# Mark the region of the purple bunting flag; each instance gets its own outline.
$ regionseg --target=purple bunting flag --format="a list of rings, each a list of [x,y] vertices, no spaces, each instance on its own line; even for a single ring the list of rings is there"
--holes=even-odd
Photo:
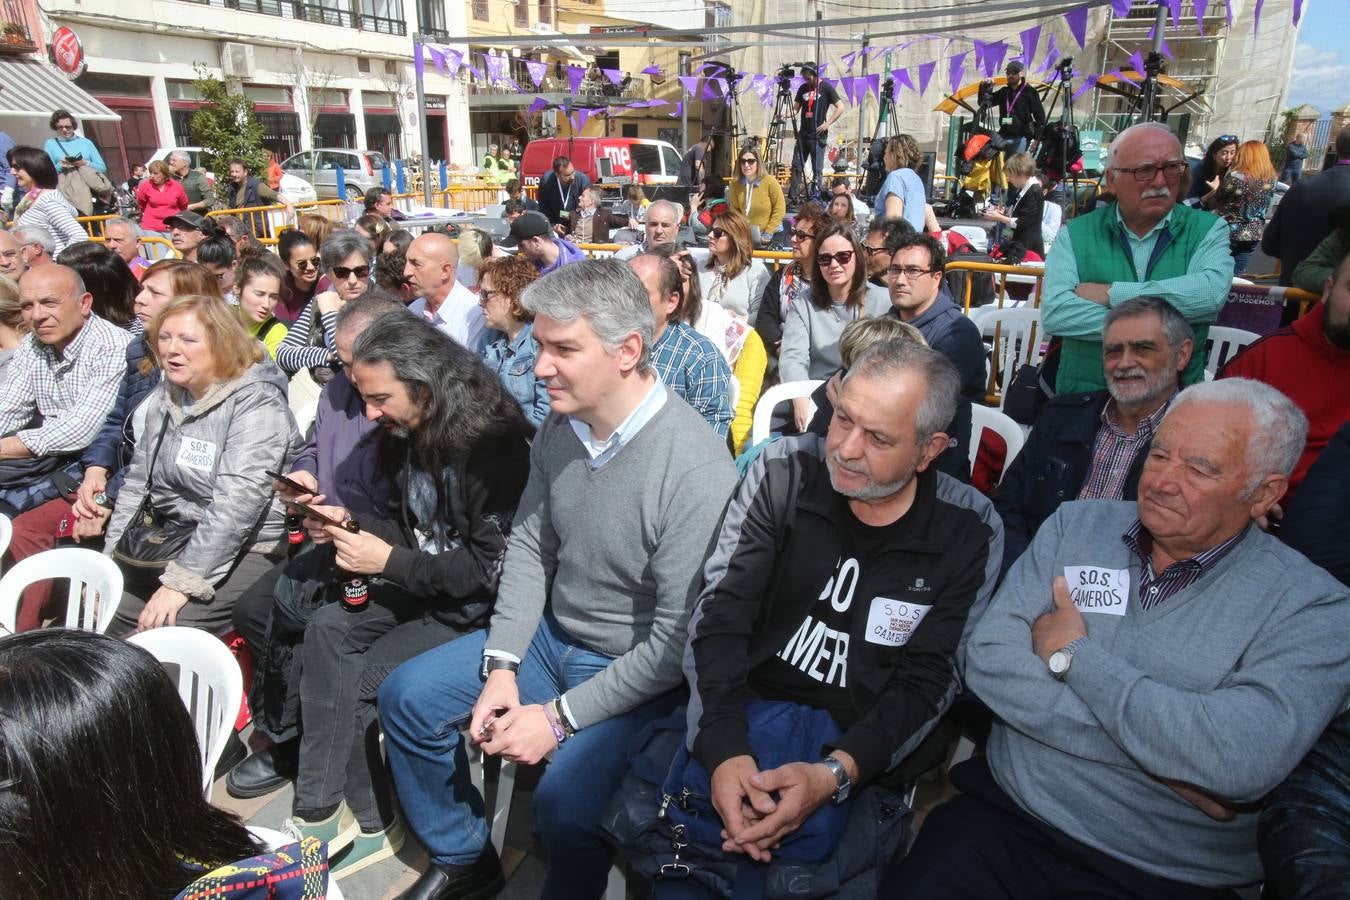
[[[893,80],[893,88],[892,101],[899,101],[900,92],[902,88],[907,88],[913,92],[914,86],[906,69],[896,69],[891,72],[891,76]]]
[[[1074,101],[1082,94],[1094,87],[1099,79],[1098,75],[1088,75],[1084,80],[1082,85],[1074,91],[1072,98]]]
[[[683,87],[684,94],[689,97],[693,97],[697,95],[699,79],[698,76],[686,75],[682,75],[677,77]]]
[[[547,63],[535,60],[525,60],[525,65],[532,81],[536,88],[540,86],[542,81],[546,74],[547,70]]]
[[[483,82],[487,80],[484,71],[473,65],[467,65],[466,68],[468,68],[478,81]]]
[[[663,73],[661,68],[659,65],[653,64],[641,69],[640,74],[658,77],[662,77]]]
[[[1047,72],[1057,64],[1061,55],[1057,45],[1056,35],[1051,34],[1047,43],[1045,56],[1043,61],[1036,74],[1041,74]]]
[[[579,67],[570,65],[566,69],[570,92],[574,96],[579,93],[580,86],[585,77],[585,71]]]
[[[790,79],[789,88],[791,94],[795,98],[797,92],[805,82],[805,78],[800,75],[795,75]]]
[[[682,114],[684,106],[684,101],[682,100],[675,103],[673,111],[668,114],[671,118],[677,118]]]
[[[452,49],[447,49],[444,53],[448,70],[451,77],[455,76],[463,66],[463,53]]]
[[[1086,30],[1089,7],[1085,5],[1071,10],[1065,14],[1064,20],[1081,49],[1085,49],[1086,43]]]
[[[978,73],[983,67],[984,56],[988,43],[977,39],[973,39],[974,66]]]
[[[951,57],[949,63],[949,82],[950,90],[954,93],[959,89],[964,72],[966,58],[969,54],[969,50]]]
[[[926,92],[937,65],[937,61],[931,61],[920,64],[918,71],[919,77],[919,88],[918,93],[923,96]]]
[[[866,100],[866,94],[870,92],[874,96],[880,99],[881,73],[875,73],[864,76],[865,88],[863,95],[863,100]]]
[[[1000,41],[986,45],[984,54],[982,70],[986,77],[993,77],[1002,67],[1009,49],[1005,42]]]
[[[856,79],[852,76],[843,76],[840,81],[844,94],[850,105],[856,105],[857,101],[854,94],[854,90]]]
[[[447,69],[446,57],[444,53],[435,47],[427,45],[426,50],[436,68],[444,75],[449,78],[450,74]],[[423,69],[419,66],[424,65],[419,61],[418,76],[420,79]]]
[[[1040,40],[1042,25],[1037,25],[1022,31],[1019,35],[1022,47],[1022,61],[1029,71],[1032,68]]]
[[[618,69],[602,68],[601,72],[616,88],[622,81],[624,76],[622,71]]]
[[[1204,24],[1203,20],[1208,8],[1209,0],[1194,0],[1194,6],[1198,31],[1202,36],[1204,33]],[[1295,24],[1297,24],[1298,5],[1302,0],[1295,0],[1296,4],[1295,9]]]
[[[714,91],[714,87],[712,83],[714,79],[706,78],[704,80],[701,94],[698,99],[707,100],[717,100],[718,94]]]
[[[862,51],[860,50],[844,54],[841,58],[841,62],[844,72],[851,72],[855,64],[857,57]]]
[[[1129,14],[1134,0],[1111,0],[1112,9],[1114,18],[1123,18]]]
[[[1130,57],[1131,64],[1135,71],[1142,75],[1145,70],[1144,63],[1141,51],[1135,50]]]
[[[505,57],[488,52],[485,56],[485,68],[488,82],[495,82],[501,80],[503,76],[506,63]]]
[[[527,111],[527,115],[532,115],[545,109],[550,105],[548,102],[541,97],[536,96],[534,100],[528,108]]]
[[[1264,0],[1256,0],[1254,8],[1254,15],[1253,34],[1255,35],[1259,29],[1259,25],[1264,3]]]
[[[579,134],[594,111],[587,108],[581,108],[574,111],[572,115],[572,120],[574,128],[574,132]]]
[[[1173,30],[1178,29],[1180,22],[1180,12],[1181,0],[1167,0],[1168,8]]]
[[[1293,15],[1293,24],[1297,27],[1300,22],[1304,3],[1303,0],[1294,0]]]

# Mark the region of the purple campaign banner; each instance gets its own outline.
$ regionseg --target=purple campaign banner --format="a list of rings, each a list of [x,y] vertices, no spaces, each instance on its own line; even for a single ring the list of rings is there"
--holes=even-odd
[[[1020,32],[1020,37],[1022,48],[1022,61],[1029,71],[1033,68],[1043,26],[1037,25]]]
[[[920,64],[918,71],[919,77],[919,95],[925,94],[937,66],[937,61],[931,61]]]
[[[1279,329],[1285,305],[1285,288],[1274,286],[1253,286],[1232,286],[1226,301],[1220,309],[1215,324],[1227,327],[1236,327],[1262,336]]]
[[[1085,5],[1071,10],[1064,15],[1064,20],[1081,49],[1085,49],[1086,43],[1086,31],[1089,8]]]

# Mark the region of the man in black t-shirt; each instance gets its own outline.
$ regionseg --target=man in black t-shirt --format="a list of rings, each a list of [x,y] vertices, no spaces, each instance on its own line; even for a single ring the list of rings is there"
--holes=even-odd
[[[706,135],[688,149],[682,158],[679,174],[679,184],[691,188],[697,189],[702,187],[705,180],[707,165],[714,146],[714,139],[712,135]]]
[[[960,651],[967,619],[977,617],[993,593],[1001,561],[1002,525],[988,500],[972,488],[934,470],[931,463],[949,442],[943,429],[954,417],[961,381],[944,355],[906,339],[874,343],[855,360],[846,377],[825,439],[811,434],[777,440],[755,459],[731,500],[705,569],[706,583],[690,623],[684,667],[691,689],[688,728],[692,753],[711,775],[712,801],[735,848],[758,862],[814,811],[895,769],[930,733],[959,690]],[[760,772],[753,747],[767,736],[751,733],[745,703],[752,698],[828,711],[841,733],[824,755]],[[765,803],[775,791],[781,801]]]
[[[797,90],[793,110],[797,118],[797,138],[792,167],[792,189],[796,190],[803,184],[805,160],[809,157],[812,164],[812,186],[806,199],[816,199],[822,197],[824,156],[828,140],[828,128],[842,115],[844,108],[837,93],[831,85],[820,81],[814,68],[806,65],[801,71],[805,80]]]
[[[1026,150],[1030,142],[1040,136],[1045,124],[1046,116],[1040,96],[1035,87],[1029,85],[1025,77],[1025,65],[1019,61],[1008,62],[1005,72],[1006,85],[991,94],[991,105],[997,109],[999,120],[999,135],[1013,142],[1005,151],[1007,157]],[[986,80],[987,85],[993,82]]]

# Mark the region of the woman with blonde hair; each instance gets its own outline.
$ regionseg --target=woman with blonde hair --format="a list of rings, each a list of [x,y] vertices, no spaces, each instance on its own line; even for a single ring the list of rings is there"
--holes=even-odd
[[[23,316],[19,300],[19,290],[17,284],[7,276],[0,275],[0,388],[6,380],[8,364],[29,328]]]
[[[874,203],[874,217],[884,219],[903,218],[918,232],[924,231],[924,209],[926,201],[925,188],[916,171],[922,162],[922,155],[914,138],[907,134],[899,134],[889,139],[884,152],[883,161],[888,173],[877,193]]]
[[[717,303],[732,313],[754,320],[769,274],[761,262],[752,258],[753,247],[749,225],[744,215],[732,209],[724,209],[713,216],[709,237],[709,256],[699,272],[703,301]]]
[[[176,624],[216,631],[230,626],[233,601],[281,560],[284,544],[283,509],[274,499],[270,471],[285,471],[303,443],[288,405],[286,377],[244,327],[235,311],[217,296],[191,295],[175,297],[152,319],[145,336],[164,378],[146,400],[147,420],[108,526],[104,552],[120,563],[127,586],[110,632],[117,634]],[[146,558],[142,544],[147,521],[156,524],[160,535],[187,539],[171,560],[161,568]]]
[[[775,177],[763,167],[758,153],[752,146],[739,152],[736,176],[732,179],[729,190],[729,208],[743,214],[751,227],[759,230],[759,246],[767,246],[781,226],[786,209],[785,199],[780,185]]]
[[[321,248],[323,244],[332,234],[335,229],[334,223],[326,217],[317,213],[303,213],[297,220],[297,229],[308,237],[313,246]]]
[[[1214,211],[1228,223],[1230,231],[1230,252],[1234,260],[1234,274],[1241,275],[1263,233],[1278,177],[1267,148],[1261,141],[1251,140],[1239,145],[1235,159],[1223,177]]]

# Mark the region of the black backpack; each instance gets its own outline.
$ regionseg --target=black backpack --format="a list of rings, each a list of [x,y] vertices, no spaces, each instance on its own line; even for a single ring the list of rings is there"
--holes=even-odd
[[[1078,128],[1073,124],[1062,121],[1048,123],[1043,129],[1037,159],[1038,166],[1051,180],[1060,181],[1075,163],[1081,163],[1081,153]]]
[[[963,307],[967,282],[970,282],[970,304],[972,308],[986,305],[995,301],[997,292],[993,273],[948,268],[944,275],[944,282],[954,302]],[[963,261],[985,263],[997,263],[988,253],[979,253],[967,244],[947,259],[949,263]]]

